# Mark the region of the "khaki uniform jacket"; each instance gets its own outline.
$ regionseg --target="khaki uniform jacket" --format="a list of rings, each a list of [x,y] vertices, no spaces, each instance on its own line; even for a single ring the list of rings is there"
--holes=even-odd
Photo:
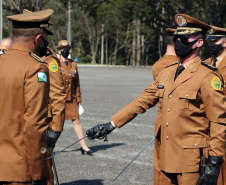
[[[163,58],[155,62],[155,63],[152,68],[153,76],[154,80],[155,80],[161,71],[167,66],[171,64],[175,63],[179,61],[179,57],[175,56],[177,55],[167,54],[168,53],[164,54]]]
[[[163,57],[163,58],[159,60],[154,64],[152,68],[153,75],[154,81],[160,73],[165,67],[174,63],[179,62],[179,57],[178,57],[175,55],[168,54],[166,53]],[[160,105],[161,104],[159,101],[158,106],[158,112],[155,123],[155,135],[157,138],[157,133],[161,124],[162,115]]]
[[[0,87],[1,94],[0,109],[0,162],[1,166],[0,171],[0,181],[19,182],[27,182],[32,180],[39,180],[47,176],[47,172],[46,131],[48,126],[46,121],[49,90],[48,70],[43,61],[37,56],[32,54],[30,49],[21,45],[13,44],[10,50],[5,54],[0,57],[0,80],[1,78]],[[43,77],[43,73],[47,74],[47,78]],[[39,79],[41,73],[43,78]]]
[[[224,91],[226,95],[226,88],[225,84],[226,76],[226,57],[224,57],[217,67],[224,80]],[[225,160],[224,162],[221,166],[221,172],[220,172],[217,184],[220,185],[224,185],[222,184],[226,185],[226,162]],[[206,62],[210,64],[212,64],[212,57],[211,57],[207,59],[203,62]],[[225,152],[226,150],[226,140],[225,142]],[[225,159],[226,161],[226,152],[225,154]],[[226,133],[225,135],[225,141],[226,139]]]
[[[61,61],[61,69],[63,76],[64,86],[64,90],[66,93],[66,102],[69,101],[74,100],[78,102],[76,103],[80,103],[81,101],[81,95],[79,79],[79,75],[77,65],[75,62],[70,60],[68,63],[68,67],[64,62]]]
[[[49,100],[48,111],[48,118],[51,118],[50,127],[51,128],[55,131],[63,132],[63,129],[65,117],[65,101],[66,95],[64,92],[64,87],[62,75],[61,71],[60,62],[58,58],[55,53],[51,50],[50,49],[51,53],[46,57],[41,58],[46,62],[46,66],[47,66],[49,70],[50,84]]]
[[[178,64],[172,65],[164,69],[153,83],[137,98],[116,114],[111,117],[117,127],[121,127],[136,117],[137,114],[144,113],[147,109],[152,107],[159,101],[161,101],[162,114],[161,129],[161,140],[159,161],[159,165],[162,170],[169,173],[198,172],[199,170],[200,158],[200,152],[199,148],[203,149],[204,156],[212,155],[215,156],[224,156],[224,136],[226,120],[226,111],[225,97],[221,85],[219,72],[210,69],[202,64],[200,57],[196,57],[192,63],[179,75],[174,82],[174,79]],[[207,149],[207,143],[209,143],[209,153]],[[221,90],[216,90],[218,88]]]

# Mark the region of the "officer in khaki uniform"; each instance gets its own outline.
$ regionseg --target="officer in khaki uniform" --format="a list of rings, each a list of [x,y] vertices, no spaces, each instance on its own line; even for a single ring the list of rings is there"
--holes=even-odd
[[[54,53],[50,47],[49,48],[48,46],[46,55],[41,58],[47,63],[45,63],[48,69],[49,69],[50,87],[49,95],[47,120],[49,125],[47,137],[47,143],[48,147],[47,152],[49,158],[53,153],[53,149],[55,146],[55,144],[60,136],[60,135],[63,130],[65,115],[65,101],[66,95],[63,90],[64,88],[61,70],[60,67],[60,62],[58,58],[55,53]],[[48,176],[48,185],[53,185],[54,183],[54,178],[52,170],[52,160],[48,160],[49,175]],[[32,13],[32,12],[24,8],[23,13]],[[53,24],[52,22],[48,21],[48,25],[52,26]],[[53,35],[53,33],[50,34]]]
[[[47,167],[46,136],[46,132],[48,125],[46,121],[47,113],[47,108],[49,93],[49,73],[44,61],[40,58],[46,54],[48,42],[47,35],[52,33],[48,29],[48,21],[53,12],[51,9],[28,14],[19,14],[6,17],[13,22],[13,45],[4,55],[0,57],[0,76],[1,80],[0,87],[1,92],[0,117],[0,162],[1,166],[0,171],[0,184],[42,184],[46,184],[48,172]]]
[[[52,138],[54,138],[54,142],[49,142],[49,144],[47,139],[48,148],[49,147],[51,148],[49,149],[48,150],[48,157],[50,157],[53,153],[49,150],[51,150],[55,147],[55,143],[56,143],[60,135],[63,130],[65,117],[65,101],[66,95],[64,91],[64,87],[62,75],[60,62],[58,57],[57,56],[52,50],[51,48],[48,48],[47,55],[41,58],[46,62],[46,64],[49,70],[50,84],[49,100],[48,107],[48,124],[49,122],[48,137],[50,134]],[[54,185],[54,178],[52,170],[52,160],[48,160],[49,175],[48,180],[48,185]],[[53,141],[53,139],[52,140],[49,141]]]
[[[160,131],[160,137],[161,143],[160,147],[159,166],[161,168],[160,181],[161,185],[170,185],[174,184],[185,185],[202,185],[203,182],[206,185],[216,185],[221,165],[225,154],[224,145],[224,134],[226,126],[226,107],[222,81],[221,77],[216,68],[210,66],[202,62],[199,56],[199,52],[203,44],[205,32],[210,29],[210,26],[194,18],[184,14],[176,14],[175,19],[178,25],[177,30],[174,34],[175,49],[177,56],[181,58],[181,62],[170,65],[165,68],[148,88],[144,90],[142,94],[120,111],[111,117],[111,122],[96,126],[86,131],[88,138],[100,138],[112,132],[115,127],[121,127],[133,119],[139,114],[144,113],[147,109],[152,107],[159,101],[161,101],[162,117]],[[200,171],[200,158],[204,158],[205,155],[209,161],[204,170]]]
[[[165,40],[166,46],[167,44],[166,52],[163,57],[163,58],[159,60],[154,64],[152,68],[153,76],[154,80],[156,79],[159,74],[166,66],[170,65],[179,61],[179,57],[176,56],[175,51],[173,39],[173,33],[177,30],[172,28],[166,28],[167,36]],[[154,158],[154,183],[155,185],[159,185],[159,177],[161,173],[161,170],[158,165],[159,161],[160,143],[160,132],[158,132],[159,128],[161,124],[162,115],[160,106],[158,106],[158,112],[155,123],[155,139]],[[161,104],[160,102],[157,104]],[[158,135],[156,134],[159,133]]]
[[[79,74],[77,64],[73,60],[69,59],[68,60],[70,46],[68,41],[66,40],[60,40],[57,47],[60,55],[61,70],[63,75],[64,86],[64,90],[66,94],[66,101],[65,120],[72,120],[72,121],[74,125],[74,129],[79,139],[79,140],[83,138],[84,137],[81,123],[79,119],[79,109],[78,109],[81,103],[81,95],[79,78]],[[86,145],[84,140],[80,140],[81,147],[80,149],[82,154],[92,155],[92,150],[89,149]]]
[[[212,54],[212,57],[209,58],[204,61],[214,66],[215,67],[217,67],[224,80],[224,92],[226,93],[225,81],[226,79],[226,30],[225,28],[221,28],[214,26],[212,26],[212,29],[208,32],[208,36],[206,39],[208,43],[210,53]],[[220,174],[218,180],[218,185],[226,185],[226,162],[224,161],[223,165],[222,163]],[[225,151],[226,149],[226,141],[225,143]]]

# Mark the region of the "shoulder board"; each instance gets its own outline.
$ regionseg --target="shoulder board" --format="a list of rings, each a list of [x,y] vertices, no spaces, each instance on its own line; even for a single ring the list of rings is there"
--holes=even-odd
[[[206,62],[201,62],[202,65],[214,71],[218,70],[217,69],[217,68],[211,65]]]
[[[39,62],[43,63],[47,63],[45,61],[40,58],[40,57],[35,54],[31,52],[29,52],[29,55]]]
[[[45,56],[47,57],[53,54],[51,50],[48,48],[47,47],[47,52]]]
[[[172,66],[176,64],[178,64],[178,62],[171,64],[165,67],[166,68]]]

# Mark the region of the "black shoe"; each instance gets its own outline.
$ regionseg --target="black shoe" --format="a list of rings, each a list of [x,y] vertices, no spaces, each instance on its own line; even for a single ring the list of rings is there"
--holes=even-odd
[[[81,146],[80,151],[81,149],[81,154],[83,155],[87,154],[85,155],[92,155],[93,151],[90,149],[87,151],[85,151]]]

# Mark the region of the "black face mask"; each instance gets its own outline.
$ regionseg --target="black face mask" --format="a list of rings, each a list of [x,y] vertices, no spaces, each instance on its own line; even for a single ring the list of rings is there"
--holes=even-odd
[[[61,55],[65,58],[67,58],[69,54],[69,50],[68,49],[64,49],[66,50],[61,51]]]
[[[177,56],[183,59],[184,58],[188,56],[190,54],[196,49],[197,49],[197,47],[193,49],[192,47],[198,40],[198,39],[194,41],[190,42],[184,43],[177,39],[175,42],[175,51]]]
[[[221,51],[223,50],[223,48],[222,44],[217,44],[210,42],[208,44],[209,48],[209,52],[214,55],[215,55]]]
[[[47,47],[49,43],[50,42],[46,41],[41,35],[41,37],[43,41],[44,45],[41,49],[41,47],[37,46],[39,50],[39,57],[42,57],[46,55],[47,51]]]

